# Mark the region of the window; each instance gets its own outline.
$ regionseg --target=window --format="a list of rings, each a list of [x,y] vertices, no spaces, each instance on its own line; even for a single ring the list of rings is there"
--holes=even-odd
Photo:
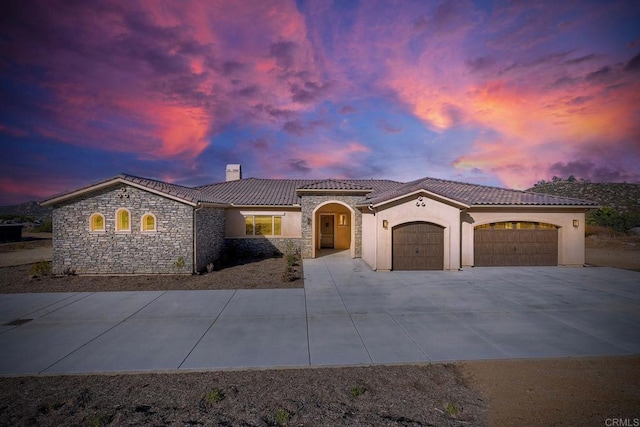
[[[156,216],[150,213],[148,213],[142,216],[141,225],[141,230],[144,232],[149,232],[156,231]]]
[[[349,224],[349,219],[348,214],[339,214],[338,223],[339,226],[348,226]]]
[[[127,209],[121,208],[116,211],[116,231],[131,231],[130,226],[130,213]]]
[[[105,230],[105,220],[103,215],[98,213],[95,213],[91,215],[90,220],[90,231],[93,232],[104,232]]]
[[[282,235],[282,216],[260,215],[251,215],[249,216],[245,216],[245,234],[248,236],[277,236]]]

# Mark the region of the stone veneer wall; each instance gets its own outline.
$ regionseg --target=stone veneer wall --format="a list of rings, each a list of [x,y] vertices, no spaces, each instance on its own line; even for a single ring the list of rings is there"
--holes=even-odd
[[[205,270],[208,263],[212,262],[215,264],[221,255],[225,248],[225,221],[226,217],[224,208],[201,208],[196,210],[196,271],[200,271]]]
[[[355,246],[355,257],[362,257],[362,214],[356,206],[357,202],[363,199],[363,195],[357,195],[353,196],[347,195],[303,195],[301,199],[302,221],[302,233],[301,252],[303,258],[311,258],[313,253],[312,240],[314,230],[312,229],[313,225],[312,219],[314,210],[320,203],[338,201],[350,206],[355,212],[355,219],[351,225],[355,230]]]
[[[301,245],[301,239],[297,238],[257,237],[250,237],[246,238],[229,238],[225,239],[225,250],[229,251],[229,255],[236,255],[241,256],[246,253],[250,254],[266,256],[275,256],[285,254],[289,248],[289,246],[293,246],[294,250],[300,252]]]
[[[55,206],[53,212],[53,274],[63,274],[68,268],[79,274],[181,273],[193,273],[193,207],[130,186],[118,185],[86,194],[73,200]],[[115,232],[115,217],[117,208],[127,208],[130,212],[131,232]],[[152,213],[156,216],[157,232],[141,232],[141,216],[146,213]],[[90,232],[90,216],[94,213],[101,213],[105,219],[105,232]],[[183,268],[177,268],[176,263],[181,258],[184,262]],[[126,186],[127,197],[119,197]]]

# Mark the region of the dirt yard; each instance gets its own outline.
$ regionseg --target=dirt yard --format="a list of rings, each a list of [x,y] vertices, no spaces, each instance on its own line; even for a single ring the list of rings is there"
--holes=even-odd
[[[69,425],[91,426],[122,425],[213,425],[223,426],[328,425],[448,426],[517,425],[521,426],[640,425],[640,356],[461,362],[454,364],[229,371],[192,373],[50,376],[0,378],[0,426],[42,425],[46,426]],[[231,267],[202,276],[73,276],[30,279],[31,265],[0,268],[0,293],[29,292],[249,288],[268,287],[303,287],[302,279],[282,282],[285,259],[268,259]],[[615,242],[587,238],[587,263],[640,270],[640,253],[633,241]],[[0,257],[50,244],[40,239],[21,243],[0,245]],[[299,265],[296,273],[303,274]]]

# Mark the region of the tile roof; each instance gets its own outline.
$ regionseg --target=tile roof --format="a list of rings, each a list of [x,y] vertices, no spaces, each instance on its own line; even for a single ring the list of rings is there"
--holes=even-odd
[[[355,192],[366,193],[359,204],[363,206],[380,204],[422,190],[432,193],[468,206],[509,206],[513,205],[532,206],[574,206],[595,207],[597,203],[585,200],[550,195],[432,178],[422,178],[408,183],[386,180],[351,180],[267,179],[251,178],[205,185],[193,188],[121,173],[115,177],[84,187],[75,191],[52,197],[41,203],[45,205],[75,197],[93,189],[106,186],[116,182],[127,182],[190,204],[206,203],[241,206],[291,206],[300,204],[300,198],[305,191],[320,190]]]
[[[363,200],[363,204],[376,204],[391,200],[420,190],[424,190],[469,206],[505,205],[542,206],[598,206],[595,202],[579,199],[537,193],[452,181],[426,177],[401,185],[384,192],[369,195]]]
[[[359,191],[364,191],[369,192],[373,190],[372,186],[368,186],[357,184],[352,181],[342,181],[330,179],[319,181],[298,187],[297,190],[336,190]]]
[[[205,193],[197,189],[146,178],[139,177],[122,173],[113,177],[87,185],[76,190],[56,195],[41,202],[44,205],[53,204],[71,198],[75,197],[98,188],[103,188],[121,182],[126,182],[164,195],[190,204],[205,203],[209,203],[226,205],[226,202],[210,194]]]
[[[297,189],[328,189],[337,190],[341,189],[351,190],[355,189],[365,191],[373,190],[373,192],[386,191],[402,184],[396,181],[384,180],[321,180],[289,179],[269,179],[247,178],[239,180],[212,184],[196,187],[200,191],[213,195],[234,205],[245,206],[279,206],[299,204],[300,200],[296,192]]]
[[[203,203],[228,204],[224,200],[194,188],[169,183],[157,180],[149,179],[126,174],[120,174],[115,178],[120,178],[125,181],[140,185],[151,190],[158,191],[167,195],[193,203]]]

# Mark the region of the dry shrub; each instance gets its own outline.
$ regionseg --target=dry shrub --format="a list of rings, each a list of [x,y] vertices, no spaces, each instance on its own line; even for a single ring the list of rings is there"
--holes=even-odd
[[[625,233],[617,231],[610,227],[600,226],[601,225],[586,224],[585,229],[585,236],[596,236],[602,238],[619,238],[627,236]]]

